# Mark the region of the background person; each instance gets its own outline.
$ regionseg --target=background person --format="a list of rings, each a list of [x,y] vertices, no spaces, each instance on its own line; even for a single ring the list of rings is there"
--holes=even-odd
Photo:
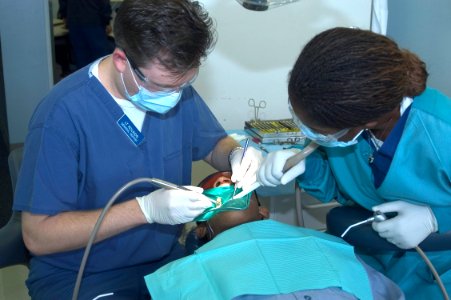
[[[111,53],[114,48],[114,44],[113,39],[108,37],[112,29],[110,23],[112,16],[112,10],[109,0],[59,0],[59,4],[58,17],[64,20],[69,32],[69,38],[72,49],[72,53],[77,69],[84,67],[95,60]]]
[[[124,0],[117,14],[114,27],[117,46],[111,54],[72,74],[57,84],[38,106],[29,124],[29,131],[25,144],[23,163],[16,190],[14,209],[22,212],[22,225],[25,244],[32,254],[29,277],[26,283],[32,299],[69,299],[72,293],[85,246],[102,209],[119,188],[132,180],[143,177],[159,178],[180,185],[188,185],[191,181],[192,161],[203,159],[217,169],[232,169],[239,184],[254,180],[260,157],[257,150],[249,148],[241,165],[242,150],[234,140],[228,136],[191,84],[196,76],[201,62],[213,46],[215,39],[212,21],[199,3],[186,0]],[[149,184],[137,184],[123,192],[105,216],[87,262],[79,295],[81,299],[94,299],[100,295],[120,299],[149,299],[148,293],[142,277],[160,266],[185,254],[177,242],[183,222],[189,222],[212,204],[201,192],[200,188],[192,187],[193,191],[159,189]]]
[[[172,262],[146,277],[147,284],[153,299],[332,299],[404,299],[402,292],[392,281],[359,260],[355,255],[352,247],[340,239],[317,231],[285,224],[268,219],[269,211],[260,205],[255,193],[251,198],[248,208],[244,210],[220,212],[207,221],[198,223],[195,233],[203,246],[195,250],[193,255]],[[230,173],[218,172],[209,176],[200,184],[205,190],[219,186],[230,185]]]
[[[286,160],[292,153],[288,150],[270,153],[258,173],[261,184],[270,186],[287,183],[296,176],[301,187],[307,192],[322,201],[338,200],[341,204],[362,206],[370,211],[395,212],[397,216],[386,221],[373,224],[373,228],[384,238],[403,250],[415,247],[433,232],[448,232],[451,228],[451,141],[442,137],[451,135],[451,99],[436,90],[426,87],[427,73],[425,65],[415,54],[399,48],[396,43],[387,37],[365,30],[345,28],[333,28],[317,35],[305,46],[291,71],[288,88],[290,108],[294,119],[307,137],[323,146],[295,168],[283,175],[282,168]],[[407,299],[438,299],[442,297],[439,287],[432,278],[431,272],[416,251],[401,251],[375,255],[360,253],[370,264],[396,282],[404,290]],[[451,251],[438,251],[427,253],[449,291],[451,287]]]

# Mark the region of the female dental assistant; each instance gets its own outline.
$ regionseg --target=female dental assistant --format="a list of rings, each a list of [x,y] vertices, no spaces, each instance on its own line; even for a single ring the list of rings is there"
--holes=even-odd
[[[287,183],[296,177],[301,187],[308,193],[325,202],[335,199],[343,205],[359,205],[369,210],[385,212],[396,212],[398,216],[383,222],[373,224],[373,228],[382,237],[402,249],[414,248],[432,232],[445,232],[451,229],[451,142],[448,138],[451,134],[451,100],[437,90],[426,87],[427,73],[425,65],[415,54],[401,49],[391,39],[366,30],[343,28],[333,28],[318,34],[305,46],[291,71],[288,88],[290,109],[296,122],[307,137],[322,146],[306,159],[283,175],[282,169],[286,160],[294,154],[290,149],[270,153],[259,170],[258,179],[261,184],[271,186]],[[441,293],[426,265],[415,251],[398,251],[376,256],[362,255],[366,262],[384,273],[403,289],[407,299],[441,299]],[[448,291],[451,290],[451,250],[426,253],[438,271]]]

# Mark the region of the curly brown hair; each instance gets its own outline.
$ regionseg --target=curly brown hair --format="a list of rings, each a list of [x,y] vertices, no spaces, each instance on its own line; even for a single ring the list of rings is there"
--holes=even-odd
[[[339,27],[327,30],[315,36],[303,49],[290,73],[288,91],[291,103],[295,110],[301,111],[314,120],[317,126],[340,129],[361,126],[380,117],[396,108],[405,96],[413,97],[422,93],[426,87],[426,81],[428,76],[425,63],[417,56],[409,51],[400,49],[396,43],[388,37],[366,30]]]

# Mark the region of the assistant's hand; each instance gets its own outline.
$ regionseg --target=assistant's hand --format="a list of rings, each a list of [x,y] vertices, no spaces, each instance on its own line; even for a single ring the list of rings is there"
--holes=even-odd
[[[298,176],[304,173],[305,169],[305,160],[303,160],[294,166],[285,173],[282,172],[284,166],[287,160],[288,159],[300,151],[299,149],[288,149],[284,150],[281,150],[269,153],[264,161],[261,166],[258,173],[258,180],[262,185],[267,186],[276,186],[281,184],[285,184],[289,182]]]
[[[204,196],[202,193],[203,189],[198,187],[191,186],[187,186],[191,191],[178,190],[172,189],[159,189],[147,195],[136,198],[141,209],[149,224],[150,223],[170,224],[172,225],[186,223],[191,221],[206,209],[212,206],[212,204],[208,197]]]
[[[232,172],[231,180],[236,183],[237,187],[245,189],[254,183],[257,179],[257,172],[263,159],[263,157],[260,151],[252,147],[248,147],[247,151],[241,162],[244,149],[240,148],[233,150],[230,156],[230,161]]]
[[[396,212],[399,214],[395,217],[381,222],[373,222],[372,225],[373,229],[378,232],[379,235],[400,248],[405,249],[410,249],[415,247],[425,239],[429,234],[438,230],[436,218],[429,206],[412,204],[405,201],[395,201],[379,205],[372,208],[373,211],[380,211],[383,213],[392,212]]]

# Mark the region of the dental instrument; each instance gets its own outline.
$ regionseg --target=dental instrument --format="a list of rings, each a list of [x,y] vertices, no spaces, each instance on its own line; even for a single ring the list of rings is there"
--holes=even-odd
[[[254,99],[252,99],[252,98],[248,100],[248,105],[252,108],[254,109],[254,119],[255,121],[259,120],[259,113],[260,109],[262,109],[266,108],[266,101],[262,100],[257,103]]]
[[[149,182],[161,188],[172,189],[189,191],[193,191],[183,186],[177,185],[173,183],[161,179],[155,178],[149,178]],[[208,199],[214,204],[216,204],[216,202],[212,199]]]
[[[362,221],[355,223],[351,225],[345,230],[341,236],[342,239],[352,228],[365,224],[373,222],[379,222],[384,221],[387,219],[386,215],[379,211],[376,211],[373,216]]]
[[[191,190],[183,186],[177,185],[173,183],[161,179],[155,178],[149,178],[150,183],[151,183],[161,188],[171,189],[184,190],[189,190],[187,191]]]
[[[243,152],[241,157],[240,164],[240,166],[246,153],[248,148],[250,138],[247,138],[245,142],[244,149],[243,147]],[[235,184],[232,198],[232,200],[235,195],[237,189],[237,185]]]
[[[120,195],[126,190],[132,186],[141,183],[150,183],[159,187],[163,188],[172,189],[185,190],[192,191],[184,186],[180,186],[170,182],[155,178],[138,178],[129,182],[121,187],[109,200],[105,206],[102,210],[92,231],[89,238],[81,261],[73,291],[72,300],[77,300],[82,279],[87,260],[98,231],[103,220],[106,214],[110,208]],[[216,202],[212,199],[209,200],[215,204]]]
[[[282,170],[283,173],[286,173],[288,171],[303,160],[317,149],[319,145],[316,143],[312,141],[304,148],[298,153],[288,159],[287,160]]]
[[[432,263],[424,252],[419,246],[414,247],[414,248],[424,261],[431,272],[436,282],[440,289],[444,299],[449,300],[449,296],[443,283],[437,271]],[[342,239],[352,228],[365,224],[373,222],[381,222],[387,220],[387,216],[383,213],[379,211],[376,211],[373,216],[364,220],[351,225],[345,230],[341,236]],[[388,213],[389,218],[393,217],[393,213]]]
[[[298,153],[289,158],[285,163],[284,168],[283,166],[282,172],[285,173],[312,153],[316,150],[319,145],[312,141],[304,148]],[[260,187],[262,185],[258,182],[256,182],[251,185],[249,189],[243,191],[235,195],[232,199],[236,199],[242,197],[247,194],[252,192],[256,189]]]

